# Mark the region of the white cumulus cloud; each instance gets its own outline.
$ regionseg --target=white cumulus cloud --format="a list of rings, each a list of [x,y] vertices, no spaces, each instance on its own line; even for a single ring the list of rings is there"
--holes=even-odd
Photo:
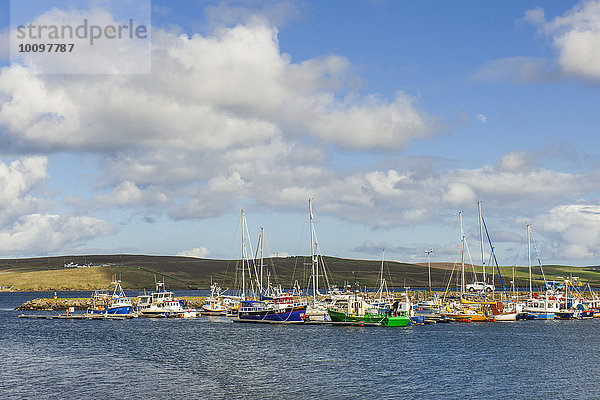
[[[74,247],[88,240],[113,233],[114,229],[101,219],[85,216],[55,214],[48,211],[52,206],[52,201],[44,198],[43,187],[44,182],[50,177],[47,172],[48,162],[46,157],[36,156],[13,161],[9,164],[0,161],[0,254],[44,254],[62,249],[66,246]]]
[[[177,253],[178,256],[192,257],[199,258],[203,258],[207,257],[210,253],[210,250],[203,246],[199,246],[199,247],[194,248]]]
[[[565,13],[551,20],[547,20],[542,9],[529,10],[524,16],[524,20],[537,26],[538,30],[551,38],[558,53],[557,60],[562,72],[567,75],[595,81],[600,81],[600,1],[595,0],[580,2]]]
[[[436,119],[416,107],[416,99],[399,90],[392,100],[377,94],[359,95],[352,92],[352,66],[345,57],[334,55],[317,58],[294,64],[279,48],[277,29],[260,19],[249,23],[216,30],[213,35],[181,35],[159,30],[153,33],[153,75],[107,75],[59,77],[35,74],[33,66],[15,64],[0,71],[0,124],[19,146],[43,150],[82,150],[105,151],[131,149],[163,148],[172,151],[189,151],[204,152],[244,147],[250,143],[266,143],[278,135],[293,141],[299,135],[309,135],[325,142],[353,149],[404,149],[412,140],[432,135],[439,128]]]
[[[67,246],[76,246],[88,240],[113,233],[114,229],[104,221],[97,218],[82,216],[75,216],[40,214],[22,215],[10,228],[0,231],[0,252],[6,254],[43,254],[58,251]]]
[[[568,204],[555,207],[546,212],[535,217],[533,224],[537,231],[554,240],[555,246],[552,250],[551,257],[574,259],[574,260],[596,258],[600,255],[600,230],[597,229],[600,224],[600,205],[596,204]]]

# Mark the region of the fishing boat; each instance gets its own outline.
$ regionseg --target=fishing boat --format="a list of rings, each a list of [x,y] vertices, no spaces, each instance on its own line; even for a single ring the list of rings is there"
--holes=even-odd
[[[102,314],[106,312],[108,305],[109,293],[105,290],[95,290],[92,295],[91,298],[92,305],[86,310],[86,314]]]
[[[443,309],[441,298],[439,298],[436,293],[434,296],[424,300],[420,301],[414,306],[414,310],[412,311],[411,320],[416,323],[425,323],[423,324],[442,322],[448,322],[451,320],[442,316],[440,313]]]
[[[406,326],[412,323],[425,323],[425,318],[413,317],[410,316],[410,303],[408,300],[408,294],[404,293],[406,294],[407,301],[394,301],[390,309],[386,314],[384,318],[381,322],[381,325],[391,327]]]
[[[548,295],[540,296],[535,293],[533,297],[526,300],[523,310],[527,315],[526,319],[541,320],[550,320],[555,318],[556,313],[560,312],[560,308],[559,301],[554,299],[550,299]]]
[[[221,316],[226,315],[227,309],[222,303],[220,299],[216,298],[207,298],[204,305],[202,307],[202,311],[203,315],[212,316]]]
[[[557,319],[589,319],[594,318],[594,311],[592,307],[594,302],[595,294],[590,290],[592,300],[585,300],[583,293],[579,288],[584,284],[579,282],[577,277],[572,277],[564,280],[564,292],[561,296],[561,311],[556,316]]]
[[[185,302],[184,300],[178,300],[172,292],[164,290],[164,282],[156,282],[156,291],[150,294],[148,303],[142,305],[140,312],[141,316],[154,318],[167,317],[193,317],[197,316],[197,311],[189,308],[184,308]],[[148,298],[144,298],[144,302],[148,300]]]
[[[600,300],[592,289],[588,281],[587,285],[589,292],[590,299],[583,299],[583,304],[587,312],[586,315],[586,320],[591,314],[592,318],[600,318]]]
[[[411,319],[405,316],[393,316],[389,315],[391,316],[385,316],[385,318],[381,321],[380,325],[383,326],[390,327],[394,327],[407,326],[411,323]]]
[[[216,282],[211,285],[211,292],[210,296],[206,298],[205,303],[202,307],[202,314],[210,316],[222,316],[227,314],[227,308],[223,302],[221,296],[222,292],[223,292]]]
[[[144,289],[144,294],[138,296],[138,300],[134,310],[140,314],[142,310],[146,309],[151,306],[152,301],[152,297],[151,295],[146,293]]]
[[[359,324],[376,324],[384,326],[407,326],[410,322],[410,318],[407,311],[401,309],[400,302],[396,300],[390,309],[386,310],[369,307],[368,303],[363,298],[363,297],[355,292],[354,298],[336,301],[328,310],[330,317],[333,322],[343,322]]]
[[[331,320],[335,322],[351,322],[377,324],[381,322],[385,316],[385,313],[374,312],[376,309],[369,308],[368,305],[361,296],[355,294],[353,299],[343,300],[338,301],[330,308],[328,310]]]
[[[92,306],[87,311],[88,314],[99,314],[120,315],[129,314],[133,311],[133,306],[131,298],[127,297],[121,285],[121,281],[115,279],[112,283],[114,287],[112,295],[105,291],[94,291],[92,298]]]
[[[121,285],[121,280],[116,280],[112,283],[115,285],[113,293],[109,300],[109,305],[107,310],[107,314],[128,314],[132,312],[133,306],[131,298],[127,297]]]
[[[561,304],[561,308],[559,312],[556,313],[556,319],[590,319],[594,318],[594,310],[588,309],[582,299],[574,299],[572,298],[565,301],[565,304]]]
[[[298,323],[304,322],[306,314],[307,304],[295,304],[292,294],[288,293],[275,297],[274,301],[268,303],[264,301],[248,300],[241,301],[241,306],[238,312],[238,319],[241,321],[254,321],[275,322]]]

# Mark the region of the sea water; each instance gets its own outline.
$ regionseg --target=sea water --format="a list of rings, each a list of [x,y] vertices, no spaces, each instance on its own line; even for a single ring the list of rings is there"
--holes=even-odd
[[[598,350],[596,345],[600,340],[600,320],[546,321],[526,321],[499,323],[457,323],[393,328],[298,325],[272,325],[237,323],[225,317],[202,317],[194,319],[70,320],[20,319],[14,308],[29,299],[51,295],[36,293],[0,293],[0,399],[40,398],[45,399],[178,399],[191,398],[214,399],[334,399],[342,398],[383,399],[443,398],[448,399],[491,399],[600,398]],[[71,297],[86,297],[76,293]]]

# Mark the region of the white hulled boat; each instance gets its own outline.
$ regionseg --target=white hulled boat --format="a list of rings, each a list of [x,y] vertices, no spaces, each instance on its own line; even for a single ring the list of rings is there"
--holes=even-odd
[[[211,286],[211,292],[210,296],[206,298],[205,303],[202,307],[202,311],[203,315],[214,316],[219,316],[226,315],[228,308],[224,303],[221,295],[224,291],[219,287],[217,283],[213,283]]]
[[[183,308],[183,301],[176,298],[173,292],[167,291],[164,290],[164,282],[156,282],[156,291],[151,293],[149,297],[145,296],[140,296],[145,301],[142,304],[138,303],[138,307],[142,306],[139,311],[143,317],[193,317],[197,316],[196,310]]]

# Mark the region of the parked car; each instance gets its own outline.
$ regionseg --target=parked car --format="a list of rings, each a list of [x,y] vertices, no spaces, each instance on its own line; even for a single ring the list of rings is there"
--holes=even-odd
[[[466,289],[470,292],[489,291],[494,291],[495,289],[494,285],[488,284],[484,282],[474,282],[466,285]]]

